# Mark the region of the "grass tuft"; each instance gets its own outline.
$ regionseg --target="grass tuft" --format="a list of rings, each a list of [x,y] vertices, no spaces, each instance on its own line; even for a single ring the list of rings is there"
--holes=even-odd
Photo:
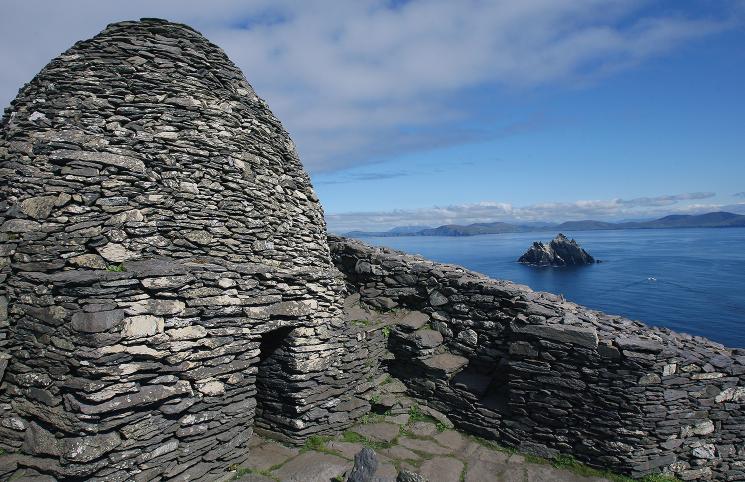
[[[233,474],[232,480],[237,480],[241,478],[246,475],[254,473],[250,468],[234,465],[229,468],[229,470],[234,471],[235,471],[235,474]]]
[[[396,439],[391,442],[380,442],[368,439],[361,435],[355,432],[351,431],[347,431],[343,433],[342,438],[343,441],[353,443],[359,443],[366,447],[378,450],[389,448],[397,444]]]
[[[301,452],[306,452],[311,450],[316,451],[323,451],[327,450],[325,446],[326,443],[332,439],[328,436],[313,435],[306,439],[301,449]]]
[[[125,267],[124,267],[123,263],[121,263],[117,265],[109,265],[106,267],[106,271],[113,272],[122,272],[126,271]]]
[[[412,405],[409,410],[409,424],[420,421],[425,422],[431,422],[437,424],[437,420],[430,416],[423,413],[418,405]]]
[[[641,479],[635,479],[608,471],[601,470],[590,467],[576,460],[573,456],[565,454],[560,454],[551,461],[552,467],[568,470],[578,475],[586,477],[603,477],[615,482],[679,482],[679,479],[665,474],[651,474],[646,476]]]
[[[376,423],[384,421],[384,415],[382,415],[375,413],[370,412],[362,416],[359,420],[360,423],[365,424]]]

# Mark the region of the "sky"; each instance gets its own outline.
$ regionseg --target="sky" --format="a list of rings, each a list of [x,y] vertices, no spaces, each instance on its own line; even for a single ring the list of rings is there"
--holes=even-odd
[[[126,2],[3,0],[0,6],[0,103],[7,106],[19,89],[49,61],[77,41],[95,35],[110,22],[155,16],[191,25],[225,50],[291,133],[323,205],[330,231],[382,230],[397,226],[503,221],[511,222],[644,219],[674,213],[696,213],[724,210],[745,214],[745,5],[745,0],[669,1],[617,0],[459,0],[254,1],[130,0]]]

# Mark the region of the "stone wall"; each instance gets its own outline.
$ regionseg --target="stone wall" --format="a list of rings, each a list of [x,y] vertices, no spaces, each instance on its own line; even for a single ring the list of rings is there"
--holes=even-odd
[[[663,470],[685,479],[745,480],[745,350],[730,349],[706,339],[680,334],[578,306],[556,295],[533,291],[524,286],[492,279],[458,266],[437,263],[388,249],[371,247],[357,241],[330,236],[333,263],[344,273],[349,291],[360,294],[362,303],[384,310],[416,310],[425,314],[417,324],[399,325],[392,331],[388,347],[396,354],[389,371],[404,380],[411,391],[423,402],[446,414],[462,429],[545,457],[565,453],[596,466],[608,467],[636,476]]]
[[[377,369],[353,349],[360,334],[341,320],[343,282],[330,260],[322,211],[288,134],[225,54],[190,27],[154,19],[114,24],[95,37],[78,43],[46,66],[30,83],[23,87],[3,117],[0,145],[0,428],[0,479],[22,466],[61,478],[96,480],[214,479],[247,456],[247,442],[254,428],[297,443],[313,433],[339,431],[370,406],[357,396]]]

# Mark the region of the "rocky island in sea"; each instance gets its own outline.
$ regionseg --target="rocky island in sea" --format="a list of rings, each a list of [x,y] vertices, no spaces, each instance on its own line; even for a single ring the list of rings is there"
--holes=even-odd
[[[561,233],[560,233],[547,245],[539,241],[533,243],[533,245],[519,258],[518,262],[538,266],[557,266],[555,267],[593,264],[596,262],[595,258],[588,253],[573,239],[569,239]]]

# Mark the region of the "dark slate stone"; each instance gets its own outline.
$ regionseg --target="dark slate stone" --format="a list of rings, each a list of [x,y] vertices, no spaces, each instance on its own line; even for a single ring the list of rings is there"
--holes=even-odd
[[[125,316],[124,310],[114,310],[91,313],[80,312],[76,313],[72,316],[72,325],[73,329],[79,332],[90,333],[97,333],[107,331],[122,322]]]
[[[596,329],[590,326],[558,325],[527,325],[519,323],[512,323],[511,328],[514,333],[534,336],[558,342],[574,344],[590,348],[596,348],[598,345],[598,337]]]
[[[427,482],[426,478],[420,474],[406,470],[402,470],[397,474],[396,482]]]
[[[347,482],[372,482],[374,479],[374,475],[379,465],[375,451],[367,447],[365,447],[354,456],[354,465],[351,472],[347,478]]]
[[[645,339],[635,336],[623,336],[615,338],[615,343],[621,350],[625,350],[637,352],[659,353],[663,350],[663,346],[659,343],[657,341]]]

